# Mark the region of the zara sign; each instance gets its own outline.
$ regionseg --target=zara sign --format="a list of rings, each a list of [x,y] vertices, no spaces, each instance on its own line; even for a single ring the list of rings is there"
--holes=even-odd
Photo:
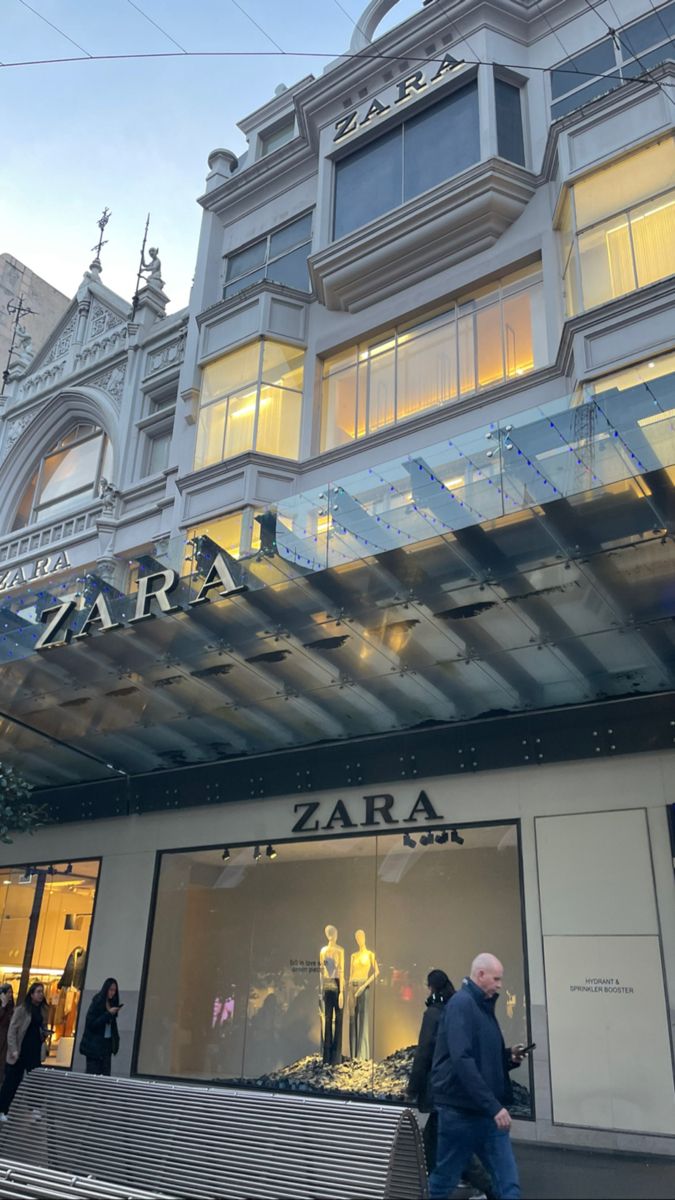
[[[442,60],[432,63],[414,71],[389,89],[379,98],[375,98],[359,108],[355,108],[335,122],[333,142],[337,143],[362,128],[367,127],[375,120],[405,104],[465,65],[462,61],[446,55]]]

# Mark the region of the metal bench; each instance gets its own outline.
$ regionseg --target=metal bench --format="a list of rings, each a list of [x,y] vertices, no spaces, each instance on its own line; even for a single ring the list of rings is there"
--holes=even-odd
[[[84,1178],[0,1158],[0,1198],[23,1198],[27,1200],[67,1200],[169,1200],[159,1194],[136,1190],[88,1178]]]
[[[169,1198],[208,1200],[281,1200],[286,1197],[297,1200],[423,1200],[427,1194],[424,1158],[418,1126],[412,1113],[402,1108],[356,1102],[92,1076],[40,1068],[25,1077],[0,1136],[0,1154],[37,1167],[107,1181],[114,1187],[149,1191]],[[132,1195],[124,1190],[100,1195]]]

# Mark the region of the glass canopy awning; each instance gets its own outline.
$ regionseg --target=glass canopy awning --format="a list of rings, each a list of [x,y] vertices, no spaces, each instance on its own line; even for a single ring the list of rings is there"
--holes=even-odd
[[[187,562],[185,542],[171,543],[161,562],[142,557],[140,575],[174,566],[182,577],[171,599],[177,610],[131,625],[136,597],[120,595],[93,574],[3,597],[0,619],[0,722],[2,753],[40,788],[146,772],[447,722],[671,690],[675,674],[675,374],[663,372],[656,378],[552,403],[431,446],[288,500],[261,517],[262,547],[258,554],[229,566],[248,590],[191,607],[211,560],[202,545]],[[119,627],[36,652],[43,610],[70,596],[86,610],[100,591]],[[69,625],[76,632],[85,614],[75,611]]]

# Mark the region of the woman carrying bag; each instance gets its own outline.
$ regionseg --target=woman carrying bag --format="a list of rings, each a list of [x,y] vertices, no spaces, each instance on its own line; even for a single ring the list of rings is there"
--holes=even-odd
[[[117,981],[113,978],[107,978],[100,991],[93,997],[87,1013],[84,1032],[80,1044],[80,1053],[86,1058],[86,1073],[111,1076],[111,1057],[117,1054],[120,1042],[116,1017],[123,1006],[120,1002]]]
[[[24,1074],[40,1066],[47,1056],[48,1014],[43,983],[35,981],[29,988],[24,1001],[16,1006],[7,1034],[7,1052],[5,1076],[0,1093],[0,1121],[6,1121],[9,1109]]]

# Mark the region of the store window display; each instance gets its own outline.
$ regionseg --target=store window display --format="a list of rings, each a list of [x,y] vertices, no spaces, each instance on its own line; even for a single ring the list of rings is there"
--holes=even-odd
[[[461,980],[479,945],[488,935],[509,967],[504,987],[514,999],[506,1018],[508,1043],[529,1042],[517,826],[505,824],[464,828],[462,846],[443,836],[442,827],[422,842],[402,832],[275,843],[276,857],[256,856],[254,844],[229,848],[226,861],[221,847],[162,853],[159,863],[135,1072],[143,1076],[205,1080],[227,1085],[403,1102],[418,1034],[426,974],[442,948],[450,971]],[[528,1064],[518,1071],[518,1115],[530,1114]],[[476,890],[476,878],[491,878],[491,888]]]
[[[17,868],[5,868],[0,878],[0,986],[10,987],[13,1003],[21,1004],[31,983],[38,978],[44,985],[49,1027],[47,1066],[71,1067],[72,1063],[77,1022],[86,969],[87,952],[99,870],[98,861],[30,865]]]

